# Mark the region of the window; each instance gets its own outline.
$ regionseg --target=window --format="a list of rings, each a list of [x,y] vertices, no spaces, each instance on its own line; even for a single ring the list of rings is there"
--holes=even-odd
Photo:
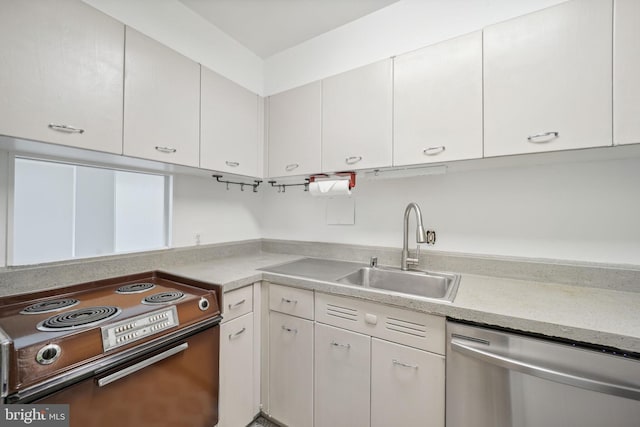
[[[20,265],[164,248],[168,246],[171,179],[167,176],[116,170],[16,157],[14,165],[14,185],[11,246],[9,263],[13,265]]]

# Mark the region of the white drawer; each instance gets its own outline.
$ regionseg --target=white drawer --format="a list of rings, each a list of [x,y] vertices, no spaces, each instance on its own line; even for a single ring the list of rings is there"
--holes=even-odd
[[[366,334],[375,337],[440,354],[445,354],[445,318],[441,317],[359,300],[345,297],[316,293],[315,321]]]
[[[269,293],[269,309],[275,311],[311,320],[314,320],[314,302],[313,291],[306,290],[284,286],[274,284],[270,284]]]
[[[253,285],[244,287],[223,294],[223,307],[222,307],[223,323],[253,311]]]

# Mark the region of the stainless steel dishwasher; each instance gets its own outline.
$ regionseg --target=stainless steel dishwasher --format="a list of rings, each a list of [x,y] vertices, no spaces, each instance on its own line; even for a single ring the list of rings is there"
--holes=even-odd
[[[447,326],[446,406],[446,427],[640,427],[640,361],[609,351],[580,347],[576,345],[448,321]]]

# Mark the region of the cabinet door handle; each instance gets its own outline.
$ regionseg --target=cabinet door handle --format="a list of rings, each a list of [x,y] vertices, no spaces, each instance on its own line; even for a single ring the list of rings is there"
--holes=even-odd
[[[231,340],[239,336],[245,332],[246,330],[246,328],[244,326],[242,329],[237,332],[233,333],[228,335],[228,339]]]
[[[169,147],[155,146],[155,149],[160,152],[167,153],[173,153],[177,152],[177,149]]]
[[[345,161],[348,164],[353,164],[357,163],[363,159],[362,156],[352,156],[346,158]]]
[[[235,167],[239,166],[239,162],[227,161],[225,161],[226,165],[231,167]]]
[[[284,331],[296,334],[298,333],[298,330],[294,328],[289,328],[284,325],[281,326],[282,330],[284,330]]]
[[[299,166],[300,165],[296,163],[292,163],[285,166],[285,171],[290,172],[288,171],[292,171],[298,168]]]
[[[437,146],[433,147],[430,147],[423,149],[423,154],[428,156],[432,156],[440,154],[445,151],[446,147],[444,146]]]
[[[539,134],[528,136],[527,139],[529,142],[536,143],[544,143],[549,142],[553,139],[559,137],[559,132],[555,131],[550,131],[552,132],[547,132]]]
[[[417,369],[420,367],[417,365],[412,365],[401,362],[395,359],[392,359],[392,363],[393,365],[408,368]]]
[[[348,344],[343,344],[333,341],[329,344],[335,347],[345,348],[346,349],[350,349],[351,347],[351,345],[347,343]]]
[[[237,307],[245,303],[247,301],[244,299],[241,300],[233,304],[229,304],[228,307],[230,309],[236,308]]]
[[[51,123],[47,126],[50,128],[57,131],[69,133],[77,133],[82,134],[86,131],[83,129],[72,126],[63,124],[57,124]]]
[[[289,304],[297,304],[298,302],[297,300],[293,300],[287,299],[283,297],[282,300],[282,302]]]

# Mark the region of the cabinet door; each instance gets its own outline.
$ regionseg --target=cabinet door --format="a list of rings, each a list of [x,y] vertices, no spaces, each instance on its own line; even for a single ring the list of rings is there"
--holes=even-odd
[[[303,175],[321,172],[321,116],[322,112],[321,93],[321,83],[319,81],[269,97],[268,160],[269,177],[278,177],[292,175]]]
[[[199,167],[199,118],[200,96],[200,65],[127,26],[126,35],[125,65],[124,126],[124,154],[137,157],[165,162]]]
[[[372,338],[371,387],[371,427],[385,427],[393,425],[408,427],[428,426],[433,427],[444,427],[445,401],[445,357],[409,347]]]
[[[315,412],[314,417],[315,427],[368,427],[370,422],[370,397],[371,337],[337,328],[316,323],[315,328]],[[389,425],[402,425],[394,423]]]
[[[482,158],[482,32],[477,32],[434,45],[394,58],[394,165],[404,165],[476,158]]]
[[[621,144],[640,143],[640,24],[640,2],[636,0],[616,0],[615,4],[614,33],[614,77],[613,81],[614,89],[614,144]]]
[[[269,358],[269,402],[270,416],[288,426],[305,427],[313,427],[313,322],[296,317],[270,312]]]
[[[220,382],[219,405],[219,420],[218,427],[230,427],[243,426],[249,424],[255,416],[253,397],[254,374],[253,329],[253,312],[222,324],[220,332]]]
[[[200,164],[202,168],[242,175],[257,176],[258,160],[258,95],[253,93],[216,73],[203,67],[202,71],[201,106],[201,137]]]
[[[491,156],[611,145],[612,125],[611,72],[612,50],[612,0],[573,0],[550,8],[488,27],[484,31],[484,106],[485,122],[484,155]]]
[[[122,154],[122,112],[124,37],[124,25],[79,1],[65,0],[52,2],[48,0],[2,0],[0,16],[0,117],[0,134],[114,153]]]
[[[392,164],[392,61],[389,59],[322,80],[322,170],[328,172],[389,166]]]

